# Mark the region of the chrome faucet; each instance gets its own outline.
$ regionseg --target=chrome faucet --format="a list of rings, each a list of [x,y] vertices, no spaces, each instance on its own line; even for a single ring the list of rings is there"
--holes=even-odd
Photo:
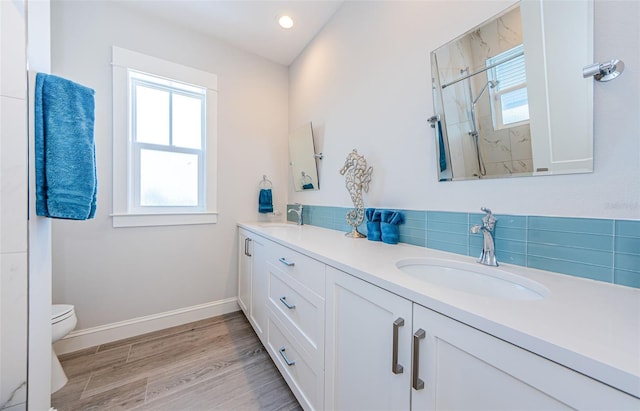
[[[493,215],[490,209],[483,207],[480,209],[486,214],[482,219],[482,224],[471,227],[471,233],[477,233],[482,232],[484,240],[483,243],[483,248],[478,262],[485,265],[494,266],[499,266],[495,254],[495,249],[494,240],[492,234],[497,220]]]
[[[293,212],[297,214],[298,218],[297,223],[299,225],[303,225],[303,205],[299,203],[294,203],[299,207],[296,209],[292,208],[288,210],[288,214],[289,213]]]

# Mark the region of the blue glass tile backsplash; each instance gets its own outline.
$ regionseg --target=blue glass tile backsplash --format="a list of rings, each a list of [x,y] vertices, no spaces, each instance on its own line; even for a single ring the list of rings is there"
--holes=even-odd
[[[494,232],[497,261],[638,288],[640,288],[640,221],[557,217],[503,215],[495,214],[498,220]],[[400,226],[400,242],[464,255],[479,256],[482,248],[482,235],[469,233],[471,226],[480,223],[484,214],[434,211],[400,210],[405,214],[405,224]],[[304,205],[304,223],[346,232],[351,231],[351,227],[346,223],[345,214],[351,208]],[[288,221],[295,221],[294,213],[287,213]],[[358,228],[366,235],[366,223]],[[295,207],[289,204],[287,208]]]

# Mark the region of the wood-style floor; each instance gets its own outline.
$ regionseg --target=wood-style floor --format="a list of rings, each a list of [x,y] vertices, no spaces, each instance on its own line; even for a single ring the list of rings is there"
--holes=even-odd
[[[174,411],[194,410],[302,410],[242,312],[237,312],[78,351],[58,357],[70,381],[64,387],[52,395],[52,406],[60,411],[97,410],[166,410]]]

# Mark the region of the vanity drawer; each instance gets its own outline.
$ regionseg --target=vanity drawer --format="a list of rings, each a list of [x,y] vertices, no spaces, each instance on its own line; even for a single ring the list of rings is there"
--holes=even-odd
[[[284,272],[313,291],[320,296],[324,298],[325,280],[325,265],[320,262],[274,242],[269,258],[273,265],[280,268]]]
[[[322,357],[324,346],[324,300],[316,294],[271,263],[267,264],[269,276],[268,304],[272,315],[277,316],[286,328],[295,336],[307,353],[314,357]]]
[[[288,333],[277,318],[270,317],[268,323],[268,349],[279,370],[305,410],[312,409],[319,410],[323,409],[324,395],[324,380],[322,364],[316,364],[307,357],[297,345],[292,335]]]

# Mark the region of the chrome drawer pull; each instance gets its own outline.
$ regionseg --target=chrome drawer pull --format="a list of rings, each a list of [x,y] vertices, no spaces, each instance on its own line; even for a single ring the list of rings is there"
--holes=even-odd
[[[288,359],[285,353],[285,348],[283,347],[279,349],[279,352],[282,357],[287,365],[290,366],[291,366],[295,365],[295,361],[291,360]]]
[[[295,309],[295,304],[291,304],[286,301],[286,297],[284,295],[282,298],[281,296],[279,300],[284,304],[288,309]]]
[[[280,259],[279,257],[279,261],[286,265],[290,267],[295,265],[295,263],[286,259],[285,257],[281,257]]]
[[[424,389],[424,382],[419,377],[419,345],[421,339],[425,338],[426,334],[423,329],[418,329],[413,336],[413,356],[412,385],[415,390],[419,390]]]
[[[250,238],[245,238],[245,255],[249,257],[251,257],[252,256],[249,250],[250,250],[249,243],[253,240]]]
[[[393,338],[392,361],[392,372],[395,374],[403,374],[403,366],[398,363],[398,335],[399,327],[404,326],[404,319],[400,317],[393,322]]]

